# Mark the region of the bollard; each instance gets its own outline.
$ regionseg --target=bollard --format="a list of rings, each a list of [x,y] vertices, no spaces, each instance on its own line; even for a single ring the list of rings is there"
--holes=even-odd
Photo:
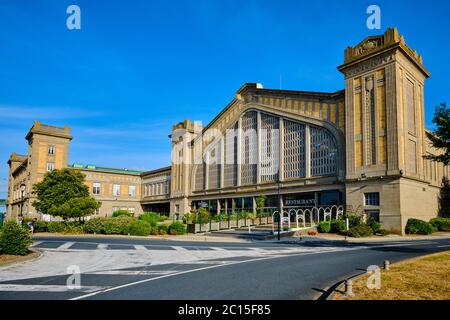
[[[348,297],[353,297],[355,296],[353,292],[353,285],[352,280],[348,279],[345,282],[345,296]]]
[[[384,263],[384,269],[386,270],[390,270],[390,261],[389,260],[385,260]]]

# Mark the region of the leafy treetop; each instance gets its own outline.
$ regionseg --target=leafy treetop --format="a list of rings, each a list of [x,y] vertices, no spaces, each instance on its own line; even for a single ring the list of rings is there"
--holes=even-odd
[[[85,175],[78,171],[72,169],[64,168],[65,169],[56,170],[46,173],[43,180],[33,185],[33,193],[37,195],[37,200],[33,201],[33,206],[39,211],[45,214],[49,214],[53,216],[59,216],[64,219],[73,218],[80,218],[92,214],[100,207],[101,203],[97,201],[89,194],[89,190],[85,183]]]

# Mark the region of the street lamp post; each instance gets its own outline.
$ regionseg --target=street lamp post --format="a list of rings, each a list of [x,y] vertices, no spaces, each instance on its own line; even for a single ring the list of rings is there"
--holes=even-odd
[[[23,184],[20,186],[21,196],[20,213],[20,217],[24,216],[23,215],[23,203],[24,193],[26,188],[25,184]]]
[[[282,213],[281,203],[280,186],[280,180],[278,177],[277,184],[278,197],[279,205],[279,211],[278,228],[278,234],[277,238],[279,242],[280,240],[281,225]]]

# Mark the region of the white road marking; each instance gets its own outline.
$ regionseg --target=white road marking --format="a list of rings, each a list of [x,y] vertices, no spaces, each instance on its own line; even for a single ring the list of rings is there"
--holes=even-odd
[[[174,276],[196,272],[211,269],[227,266],[241,264],[245,263],[273,259],[280,258],[281,256],[268,256],[258,258],[242,260],[243,261],[232,261],[228,263],[215,265],[194,269],[178,272],[175,273],[138,281],[129,283],[122,285],[106,289],[80,296],[70,299],[71,300],[79,300],[83,299],[102,293],[104,293],[121,289],[157,280]],[[311,252],[302,253],[292,254],[292,256],[308,255],[320,253]]]
[[[146,252],[147,248],[145,246],[141,245],[134,245],[134,248],[137,250],[145,250]]]
[[[98,250],[107,250],[108,246],[108,244],[98,244],[97,247]]]
[[[178,271],[170,270],[119,270],[108,270],[106,271],[100,271],[85,273],[84,274],[106,275],[160,275],[171,274],[176,272]]]
[[[181,253],[190,253],[190,250],[188,250],[185,248],[178,246],[172,246],[172,248]]]
[[[70,289],[65,285],[37,285],[15,284],[0,284],[0,291],[19,292],[60,292],[75,291],[79,291],[88,293],[108,288],[109,287],[93,286],[83,286],[79,289]]]
[[[223,248],[217,247],[208,247],[213,250],[220,251],[225,252],[223,251],[228,251],[228,250]],[[231,248],[230,250],[232,250]]]
[[[44,241],[34,241],[32,245],[29,247],[34,247],[42,243]]]
[[[439,245],[441,246],[436,246],[439,248],[450,247],[450,245]]]
[[[58,250],[63,249],[68,249],[75,243],[73,242],[67,242],[63,244],[57,248]]]

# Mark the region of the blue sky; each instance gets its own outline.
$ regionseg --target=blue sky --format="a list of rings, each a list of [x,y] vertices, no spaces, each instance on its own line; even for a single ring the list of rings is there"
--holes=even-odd
[[[70,149],[70,162],[149,170],[170,164],[170,142],[167,137],[173,124],[188,118],[208,123],[233,97],[236,90],[245,82],[260,82],[267,88],[280,88],[280,74],[283,89],[314,91],[336,91],[344,88],[343,77],[335,68],[343,62],[343,51],[347,45],[355,45],[367,36],[382,33],[387,27],[397,26],[409,45],[423,54],[425,65],[433,74],[426,84],[426,124],[430,127],[434,106],[443,101],[450,103],[448,83],[450,48],[448,20],[450,1],[274,1],[233,1],[195,0],[179,1],[29,0],[0,0],[0,113],[2,120],[0,131],[0,199],[6,196],[8,168],[6,162],[11,152],[27,153],[27,145],[24,136],[34,120],[56,125],[70,125],[74,136]],[[366,8],[371,4],[380,5],[382,12],[382,30],[368,30],[366,26]],[[81,7],[81,30],[69,31],[66,27],[66,9],[71,3]]]

